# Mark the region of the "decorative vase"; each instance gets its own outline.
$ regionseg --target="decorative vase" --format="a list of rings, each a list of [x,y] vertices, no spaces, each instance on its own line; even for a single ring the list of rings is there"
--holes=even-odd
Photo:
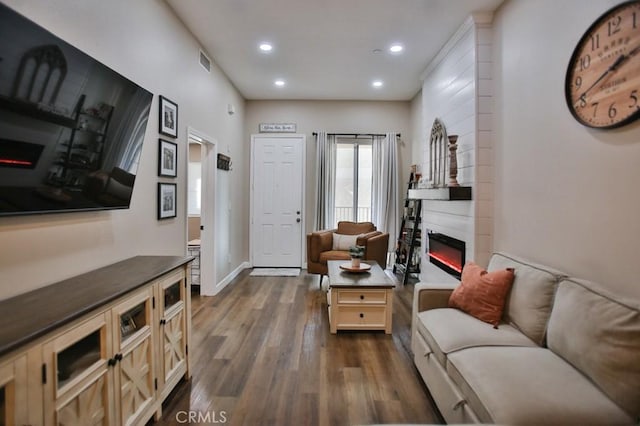
[[[449,180],[448,187],[455,187],[459,186],[457,179],[458,170],[457,163],[457,135],[448,136],[449,144],[450,142],[449,149],[450,156],[449,161]]]
[[[352,258],[352,268],[357,269],[361,268],[360,267],[360,258]]]

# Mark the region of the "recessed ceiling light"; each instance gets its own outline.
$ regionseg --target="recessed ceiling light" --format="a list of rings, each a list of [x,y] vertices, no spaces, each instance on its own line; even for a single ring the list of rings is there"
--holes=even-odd
[[[380,80],[376,80],[372,82],[372,86],[375,88],[379,88],[383,86],[383,82]]]
[[[272,44],[267,42],[264,42],[259,45],[259,49],[264,52],[270,52],[273,48]]]
[[[400,44],[394,44],[390,46],[389,50],[393,53],[399,53],[404,49],[402,45]]]
[[[372,51],[373,54],[378,54],[382,53],[382,50],[377,48]]]
[[[279,87],[281,87],[285,85],[285,81],[281,79],[278,79],[274,81],[274,84]]]

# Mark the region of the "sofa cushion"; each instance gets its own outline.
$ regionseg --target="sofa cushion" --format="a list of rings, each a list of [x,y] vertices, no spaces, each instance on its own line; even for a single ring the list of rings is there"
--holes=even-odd
[[[450,308],[435,309],[422,312],[417,315],[417,330],[425,340],[440,363],[445,366],[447,354],[463,349],[479,346],[525,346],[536,347],[535,343],[515,328],[507,324],[501,324],[498,329],[459,310]]]
[[[566,279],[560,282],[548,328],[548,347],[590,378],[613,400],[635,418],[640,418],[640,303],[629,300],[621,301],[598,284],[584,280]]]
[[[461,283],[454,290],[449,300],[449,307],[458,308],[480,320],[491,324],[497,327],[501,320],[507,295],[514,279],[514,274],[511,268],[488,272],[473,262],[469,262],[463,267]]]
[[[447,372],[465,396],[468,403],[482,422],[509,425],[601,425],[628,424],[633,421],[625,412],[608,398],[584,376],[569,364],[548,349],[537,347],[478,347],[452,353],[448,356]]]
[[[503,316],[504,320],[514,325],[540,346],[544,344],[545,332],[549,316],[551,312],[556,286],[560,278],[567,275],[548,267],[529,262],[520,258],[502,253],[494,253],[488,266],[489,271],[508,268],[514,268],[515,278],[506,302]]]

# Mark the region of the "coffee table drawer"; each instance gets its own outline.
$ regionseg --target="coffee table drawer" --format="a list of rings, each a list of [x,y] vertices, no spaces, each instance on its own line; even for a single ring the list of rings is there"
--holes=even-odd
[[[339,305],[337,309],[335,321],[337,328],[353,329],[364,328],[385,328],[386,322],[386,306],[341,306]]]
[[[337,298],[338,304],[386,304],[387,291],[383,289],[378,290],[372,289],[362,289],[358,290],[348,289],[336,289],[338,292]]]

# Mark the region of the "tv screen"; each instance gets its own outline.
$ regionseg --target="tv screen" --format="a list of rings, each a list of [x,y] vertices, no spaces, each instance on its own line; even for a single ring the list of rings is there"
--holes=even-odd
[[[129,207],[152,100],[151,93],[0,3],[0,216],[125,208]]]

